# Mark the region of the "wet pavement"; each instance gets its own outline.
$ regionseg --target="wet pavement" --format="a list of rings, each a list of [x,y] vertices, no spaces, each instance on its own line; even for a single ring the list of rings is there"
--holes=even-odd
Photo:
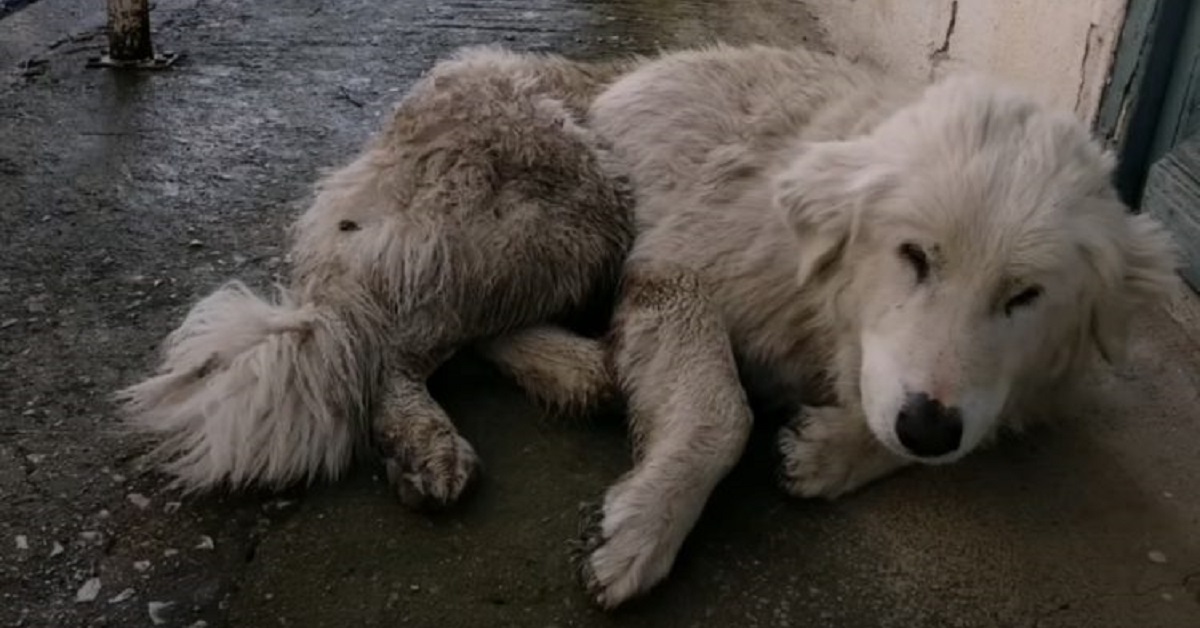
[[[263,286],[284,268],[281,231],[301,205],[315,175],[352,154],[403,90],[436,59],[462,45],[492,42],[590,57],[721,39],[822,44],[820,30],[799,2],[491,0],[436,2],[160,0],[153,14],[157,47],[187,54],[170,72],[130,76],[83,67],[104,48],[102,2],[45,0],[0,19],[0,626],[609,626],[1088,626],[1190,628],[1200,625],[1200,313],[1195,297],[1183,297],[1167,312],[1148,312],[1130,365],[1101,381],[1102,397],[1072,420],[948,468],[908,471],[838,503],[791,501],[773,488],[765,433],[713,500],[666,586],[624,611],[606,616],[590,607],[576,586],[566,558],[579,502],[594,499],[629,463],[618,416],[569,425],[545,419],[487,367],[462,358],[437,375],[434,389],[484,458],[486,481],[463,507],[434,517],[403,511],[372,467],[363,466],[344,482],[276,495],[246,494],[183,498],[132,463],[146,444],[121,434],[107,395],[147,372],[157,345],[193,301],[230,276]]]
[[[37,0],[0,0],[0,19],[27,6]]]

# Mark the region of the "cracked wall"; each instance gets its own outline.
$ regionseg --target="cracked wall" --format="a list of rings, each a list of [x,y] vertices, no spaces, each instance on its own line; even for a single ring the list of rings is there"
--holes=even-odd
[[[805,0],[834,48],[848,55],[869,60],[893,71],[916,77],[935,77],[956,69],[973,68],[987,70],[1035,91],[1053,104],[1071,109],[1086,121],[1093,122],[1111,67],[1126,8],[1127,0],[1079,0],[1048,2],[1041,0],[823,0]]]

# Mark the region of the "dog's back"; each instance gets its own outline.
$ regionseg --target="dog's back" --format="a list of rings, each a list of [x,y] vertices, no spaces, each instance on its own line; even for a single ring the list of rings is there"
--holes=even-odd
[[[797,140],[831,139],[856,134],[878,122],[899,99],[909,97],[915,90],[863,67],[849,64],[844,59],[802,48],[734,47],[720,45],[667,55],[649,62],[618,80],[597,98],[590,112],[590,125],[614,146],[631,171],[639,201],[638,215],[643,224],[657,220],[672,207],[661,199],[683,200],[680,195],[717,195],[727,200],[743,190],[743,184],[770,169]]]

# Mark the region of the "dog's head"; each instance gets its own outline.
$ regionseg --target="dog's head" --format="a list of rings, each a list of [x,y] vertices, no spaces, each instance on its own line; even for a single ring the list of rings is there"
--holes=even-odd
[[[800,282],[825,282],[831,297],[829,314],[848,336],[855,338],[860,398],[873,433],[892,451],[927,463],[947,462],[965,455],[990,433],[1015,394],[1064,378],[1097,352],[1110,362],[1121,355],[1130,318],[1140,308],[1163,296],[1176,279],[1174,248],[1163,230],[1147,216],[1131,214],[1117,199],[1110,183],[1112,160],[1073,116],[1046,109],[1032,100],[976,77],[956,77],[935,85],[862,138],[809,144],[777,181],[776,204],[798,237]]]

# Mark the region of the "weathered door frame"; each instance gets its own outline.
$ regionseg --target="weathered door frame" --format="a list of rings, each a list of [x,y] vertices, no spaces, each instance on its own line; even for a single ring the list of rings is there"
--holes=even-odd
[[[1170,99],[1173,81],[1178,81],[1179,53],[1191,18],[1196,18],[1193,0],[1129,0],[1109,83],[1102,97],[1096,123],[1097,129],[1118,153],[1119,163],[1114,181],[1124,199],[1132,208],[1139,209],[1149,168],[1173,145],[1163,139],[1173,122]]]
[[[1193,0],[1130,0],[1118,50],[1096,122],[1097,128],[1119,153],[1119,163],[1114,180],[1122,197],[1136,211],[1143,211],[1163,222],[1180,248],[1183,258],[1182,278],[1195,290],[1200,293],[1200,9]]]

